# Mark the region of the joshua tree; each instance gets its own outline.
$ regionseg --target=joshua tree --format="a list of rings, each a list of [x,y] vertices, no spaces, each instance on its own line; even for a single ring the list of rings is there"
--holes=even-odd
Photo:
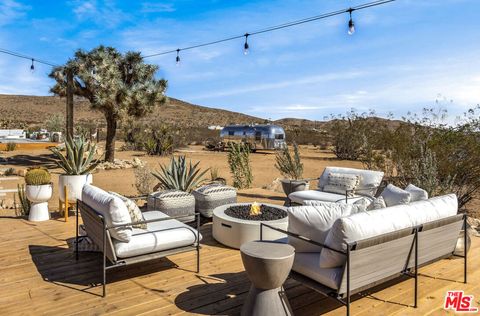
[[[111,47],[100,46],[88,52],[79,49],[73,58],[64,65],[53,69],[49,76],[57,81],[51,90],[55,95],[66,96],[67,77],[65,72],[70,71],[74,74],[74,94],[89,99],[92,109],[100,111],[104,114],[107,124],[105,161],[114,161],[115,140],[118,121],[125,115],[139,117],[151,112],[157,104],[163,104],[165,100],[164,93],[167,86],[167,81],[163,79],[155,80],[155,74],[159,66],[144,63],[140,52],[128,52],[123,54]]]

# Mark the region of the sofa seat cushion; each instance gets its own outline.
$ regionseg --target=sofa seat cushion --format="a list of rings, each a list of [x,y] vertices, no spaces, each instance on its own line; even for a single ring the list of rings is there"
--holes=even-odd
[[[318,282],[328,287],[333,289],[338,290],[340,285],[343,273],[344,268],[319,268],[318,263],[320,259],[320,253],[302,253],[296,252],[292,269],[294,271]]]
[[[197,231],[177,220],[173,219],[171,220],[147,223],[147,229],[141,229],[135,228],[129,242],[122,242],[115,240],[113,242],[117,257],[121,258],[125,258],[147,254],[190,245],[194,243],[197,237]],[[146,221],[161,218],[168,218],[167,215],[159,211],[143,212],[143,216]],[[200,234],[200,239],[202,238]]]
[[[334,223],[325,240],[325,245],[329,246],[334,249],[346,251],[346,242],[354,242],[407,228],[411,228],[429,222],[455,215],[458,210],[458,202],[455,194],[450,194],[421,201],[414,202],[407,205],[399,205],[371,211],[357,213],[347,217],[340,218]],[[321,250],[320,267],[325,268],[330,268],[342,266],[345,260],[345,256],[325,248]]]
[[[345,194],[340,194],[334,193],[324,192],[317,190],[307,190],[303,191],[299,191],[291,193],[288,197],[290,200],[292,202],[303,205],[305,201],[311,200],[315,201],[334,202],[341,202],[345,203]],[[358,200],[362,198],[361,196],[348,197],[348,204],[353,203]]]
[[[338,218],[351,215],[354,208],[357,212],[358,208],[350,204],[314,201],[312,206],[302,206],[290,207],[287,209],[288,215],[288,231],[302,236],[323,244],[331,227]],[[288,243],[294,247],[297,252],[320,252],[322,247],[304,241],[298,238],[289,235],[288,239]]]
[[[86,184],[82,190],[82,201],[96,211],[103,215],[107,226],[127,224],[131,222],[131,218],[125,203],[119,198],[110,194],[107,192],[97,187]],[[131,237],[133,228],[130,225],[125,227],[112,228],[108,231],[114,239],[125,242],[129,241]]]

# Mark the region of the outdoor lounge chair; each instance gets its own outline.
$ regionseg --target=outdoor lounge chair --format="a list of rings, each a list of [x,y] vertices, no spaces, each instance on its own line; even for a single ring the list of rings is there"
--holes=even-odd
[[[467,239],[466,221],[468,216],[461,214],[444,216],[452,211],[437,215],[438,208],[432,212],[438,219],[409,227],[371,236],[367,238],[351,238],[362,234],[355,227],[365,226],[365,222],[354,218],[370,218],[369,214],[353,215],[350,220],[338,219],[334,226],[344,228],[349,232],[342,234],[338,228],[333,235],[341,235],[339,240],[343,240],[343,246],[337,247],[331,247],[328,236],[324,244],[303,236],[264,224],[260,228],[261,239],[264,229],[272,229],[286,234],[291,238],[305,242],[322,250],[315,252],[296,252],[293,266],[290,276],[299,282],[327,296],[335,299],[346,306],[346,315],[350,313],[351,295],[366,290],[402,275],[414,278],[414,289],[413,306],[417,308],[418,268],[443,258],[455,255],[454,251],[461,228],[463,232],[464,243]],[[324,260],[331,261],[334,256],[342,262],[339,266],[327,267],[322,267]],[[445,196],[444,200],[437,198],[434,202],[435,207],[448,206],[450,196]],[[467,252],[463,256],[464,272],[464,283],[467,283]],[[419,211],[430,202],[423,200],[410,210]],[[381,212],[389,208],[374,211],[372,219]],[[396,207],[395,212],[401,212],[400,207]],[[324,257],[324,250],[329,257]]]
[[[309,181],[318,180],[318,188],[314,190],[297,191],[288,195],[289,204],[303,205],[305,201],[310,200],[330,202],[338,202],[353,203],[363,197],[374,197],[382,181],[384,173],[379,171],[375,171],[359,169],[338,167],[326,167],[320,178],[315,178],[303,179]],[[347,191],[343,194],[327,192],[323,190],[328,181],[328,177],[330,173],[351,174],[359,176],[359,183],[354,192]]]
[[[202,237],[199,233],[200,221],[200,214],[196,213],[196,230],[176,219],[180,217],[170,217],[158,211],[143,212],[144,221],[122,223],[118,224],[119,218],[118,209],[114,204],[121,202],[108,193],[91,185],[86,185],[83,190],[82,201],[77,201],[76,257],[78,261],[79,220],[77,216],[81,215],[87,236],[96,244],[101,251],[103,256],[102,270],[103,274],[103,297],[106,297],[106,271],[118,267],[165,257],[171,255],[189,251],[196,251],[197,257],[197,274],[200,267],[200,241]],[[131,228],[135,224],[147,224],[147,229]],[[130,235],[127,241],[118,240]]]

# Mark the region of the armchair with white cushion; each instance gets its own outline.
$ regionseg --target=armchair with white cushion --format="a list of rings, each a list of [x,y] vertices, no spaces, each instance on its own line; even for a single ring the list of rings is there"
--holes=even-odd
[[[320,177],[315,179],[305,179],[311,181],[318,180],[318,189],[293,192],[287,196],[290,204],[304,205],[305,201],[309,201],[340,202],[350,204],[355,202],[365,197],[369,198],[373,198],[381,184],[384,174],[384,172],[352,168],[336,167],[326,167],[324,171]],[[353,176],[357,178],[357,182],[353,185],[339,186],[332,185],[328,182],[331,175],[343,175],[347,177]]]

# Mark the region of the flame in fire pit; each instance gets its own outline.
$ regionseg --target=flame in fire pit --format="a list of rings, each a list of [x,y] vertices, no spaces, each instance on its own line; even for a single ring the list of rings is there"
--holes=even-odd
[[[253,216],[257,216],[261,214],[262,214],[261,209],[261,205],[256,202],[253,202],[250,209],[250,215]]]

